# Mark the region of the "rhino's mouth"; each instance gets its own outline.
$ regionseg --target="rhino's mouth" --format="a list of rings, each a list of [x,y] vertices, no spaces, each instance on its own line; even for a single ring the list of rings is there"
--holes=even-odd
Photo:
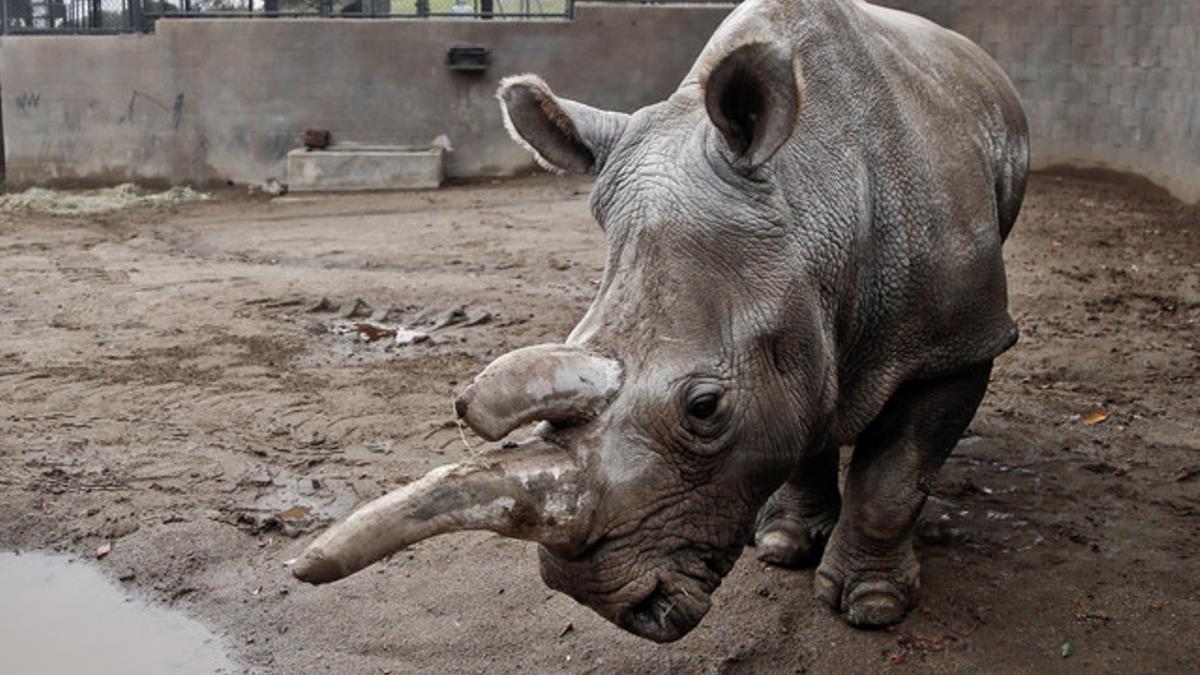
[[[616,565],[610,541],[603,539],[582,555],[566,559],[558,557],[543,549],[543,576],[548,585],[573,597],[624,629],[640,637],[657,642],[668,642],[680,639],[697,626],[711,608],[711,596],[732,567],[738,551],[712,553],[689,548],[653,556],[658,559],[658,564],[624,584],[616,592],[596,593],[597,586],[589,583],[597,570]],[[628,555],[633,552],[624,549],[621,554]]]
[[[681,638],[694,629],[711,608],[711,595],[715,588],[707,584],[657,580],[653,583],[651,592],[618,615],[616,623],[623,628],[641,637],[658,642],[670,642]]]

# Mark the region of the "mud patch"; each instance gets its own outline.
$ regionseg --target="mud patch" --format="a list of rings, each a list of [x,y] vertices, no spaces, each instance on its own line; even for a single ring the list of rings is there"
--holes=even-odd
[[[313,588],[294,582],[283,563],[304,549],[313,531],[438,465],[462,461],[470,453],[454,420],[453,399],[487,363],[513,348],[562,340],[587,310],[605,263],[604,235],[590,218],[585,180],[546,177],[404,195],[367,194],[282,204],[223,197],[171,212],[141,209],[77,218],[0,214],[0,439],[0,540],[4,546],[69,551],[87,560],[112,543],[99,567],[115,569],[135,593],[178,604],[216,626],[238,663],[256,673],[509,672],[1200,672],[1192,636],[1200,619],[1200,581],[1192,574],[1200,547],[1200,344],[1200,222],[1194,209],[1104,184],[1036,175],[1022,217],[1006,247],[1011,303],[1023,340],[997,362],[988,398],[936,483],[914,546],[922,563],[922,604],[894,631],[853,631],[812,598],[811,572],[765,568],[748,552],[713,596],[714,608],[692,635],[673,645],[654,645],[629,636],[541,582],[535,544],[469,532],[426,541],[337,584]],[[431,340],[403,347],[330,330],[339,320],[426,332]]]

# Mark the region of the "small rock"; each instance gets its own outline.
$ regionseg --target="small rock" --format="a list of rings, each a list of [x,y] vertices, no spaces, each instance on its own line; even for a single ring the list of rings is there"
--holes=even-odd
[[[469,318],[462,325],[466,327],[481,325],[488,323],[494,318],[492,313],[487,311],[483,311]]]
[[[262,189],[265,192],[273,196],[281,196],[287,193],[288,189],[286,185],[274,178],[270,178],[263,184]]]
[[[409,305],[407,306],[392,306],[385,310],[377,319],[380,323],[389,324],[401,324],[406,323],[406,319],[420,310],[418,306]]]
[[[112,549],[112,542],[106,542],[97,548],[95,554],[97,559],[101,559],[105,557],[111,553]]]
[[[251,485],[261,487],[269,486],[273,484],[273,477],[265,466],[260,465],[247,473],[242,482]]]
[[[387,454],[391,453],[393,449],[391,440],[376,440],[364,441],[363,446],[370,452],[378,454]]]
[[[307,310],[310,313],[336,313],[341,306],[337,303],[332,301],[326,297],[322,297],[320,301],[315,305]]]
[[[464,306],[461,306],[443,313],[433,324],[432,330],[439,330],[448,327],[464,323],[469,319]]]
[[[344,319],[364,319],[369,317],[374,313],[374,309],[370,305],[360,298],[355,300],[354,304],[349,311],[342,315]]]

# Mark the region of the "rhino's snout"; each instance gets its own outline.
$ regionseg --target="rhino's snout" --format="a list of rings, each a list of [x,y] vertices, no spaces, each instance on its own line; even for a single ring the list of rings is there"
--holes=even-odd
[[[622,628],[640,637],[661,643],[679,640],[696,627],[711,609],[711,598],[737,557],[738,550],[707,556],[689,548],[667,553],[646,555],[645,549],[620,542],[603,541],[585,554],[574,558],[562,558],[543,546],[541,553],[541,572],[547,585],[570,596]],[[625,555],[637,556],[643,560],[658,560],[656,565],[631,580],[621,581],[607,576],[614,570],[629,570],[633,566]]]
[[[678,640],[695,628],[711,608],[711,594],[716,589],[697,584],[698,588],[675,587],[660,581],[655,584],[652,591],[641,600],[620,614],[616,622],[622,628],[639,636],[660,643]]]

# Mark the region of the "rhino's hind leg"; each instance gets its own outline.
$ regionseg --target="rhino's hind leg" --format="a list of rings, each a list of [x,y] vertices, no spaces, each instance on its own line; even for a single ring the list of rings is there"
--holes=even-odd
[[[841,504],[837,481],[839,454],[835,446],[826,449],[803,465],[797,473],[777,490],[759,512],[756,525],[755,544],[758,558],[767,563],[787,567],[798,567],[814,565],[818,562],[827,540],[837,521]]]
[[[908,382],[899,389],[879,416],[858,438],[847,478],[842,512],[814,578],[814,593],[852,624],[863,626],[887,625],[900,621],[916,602],[919,589],[919,567],[912,548],[912,531],[942,463],[968,426],[984,394],[991,369],[990,362],[942,379]]]

